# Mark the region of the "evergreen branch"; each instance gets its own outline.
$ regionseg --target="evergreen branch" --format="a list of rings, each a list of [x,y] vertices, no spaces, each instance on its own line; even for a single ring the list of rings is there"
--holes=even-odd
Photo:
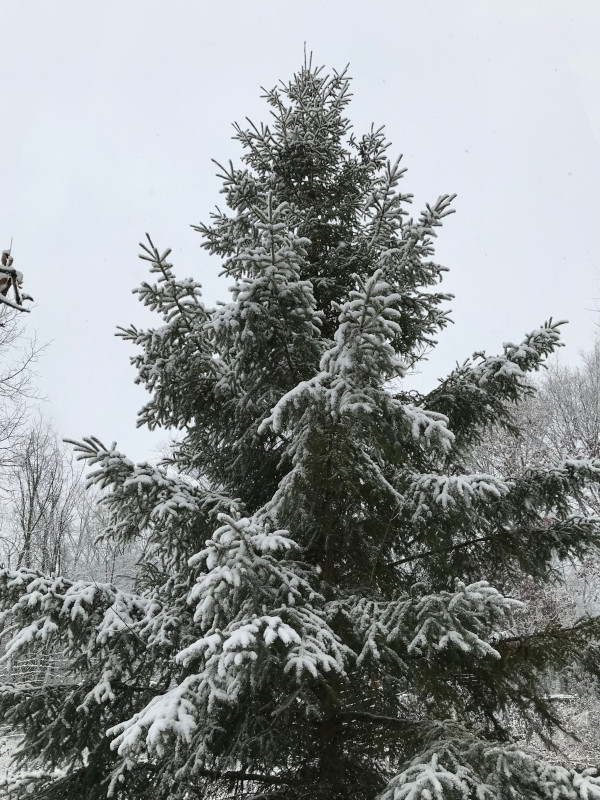
[[[505,529],[501,529],[485,535],[469,539],[401,558],[391,563],[390,566],[394,567],[439,555],[456,551],[478,544],[495,541],[507,536],[513,544],[518,539],[530,538],[534,536],[543,537],[555,550],[560,551],[560,557],[565,558],[572,552],[577,553],[587,540],[588,550],[596,543],[591,538],[596,530],[597,522],[596,518],[574,517],[565,519],[558,519],[552,524],[539,527]]]
[[[266,775],[258,773],[245,772],[241,770],[219,771],[200,769],[195,772],[201,777],[207,777],[214,780],[233,781],[239,782],[246,781],[261,783],[276,786],[281,784],[292,786],[301,786],[306,785],[306,782],[295,778],[288,778],[282,775]]]
[[[406,557],[393,562],[390,566],[395,567],[407,563],[437,555],[458,550],[468,546],[490,540],[502,534],[504,532],[497,532],[489,535],[478,537],[455,544],[430,550],[416,555]]]
[[[306,785],[306,782],[292,777],[286,777],[280,774],[276,775],[268,775],[260,773],[247,772],[243,770],[219,770],[203,768],[195,768],[193,774],[198,777],[205,778],[216,781],[239,782],[247,781],[277,786],[282,785],[299,786]],[[132,769],[146,770],[157,773],[161,773],[163,766],[149,762],[144,762],[132,765]],[[191,783],[185,783],[186,789],[196,789]]]
[[[589,641],[595,639],[600,632],[600,617],[585,617],[570,627],[553,625],[540,630],[529,633],[500,638],[493,645],[500,651],[505,650],[511,653],[515,653],[521,648],[526,648],[531,644],[540,645],[552,641],[558,644],[572,644],[575,638]]]
[[[149,253],[149,256],[141,255],[138,258],[149,261],[159,268],[166,282],[173,284],[173,281],[164,265],[164,261],[171,251],[169,248],[161,255],[147,232],[146,236],[150,245],[151,250],[142,243],[139,244],[145,251]],[[194,332],[185,309],[181,304],[177,292],[173,291],[173,299],[179,311],[181,317],[184,321],[190,333]]]
[[[378,725],[386,724],[406,729],[409,728],[421,728],[424,722],[413,720],[400,718],[377,714],[370,712],[355,710],[349,710],[347,711],[341,711],[336,714],[334,718],[342,720],[347,719],[352,719],[363,720],[367,722],[372,722]]]

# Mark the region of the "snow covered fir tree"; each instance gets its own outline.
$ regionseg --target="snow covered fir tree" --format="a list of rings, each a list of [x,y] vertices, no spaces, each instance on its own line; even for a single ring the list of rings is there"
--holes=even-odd
[[[220,168],[226,207],[198,229],[216,267],[233,281],[231,301],[208,309],[195,279],[181,279],[149,238],[142,248],[154,280],[137,289],[139,299],[162,318],[152,330],[123,329],[120,334],[139,348],[133,362],[150,398],[138,417],[141,425],[177,432],[177,441],[164,465],[137,464],[91,437],[78,445],[111,516],[105,537],[143,549],[134,589],[23,570],[0,571],[0,600],[9,660],[36,649],[58,653],[65,664],[60,682],[1,687],[2,720],[24,731],[20,770],[2,788],[13,800],[122,799],[423,800],[592,800],[600,797],[600,781],[591,770],[544,762],[522,743],[534,736],[549,744],[559,720],[548,692],[548,673],[570,669],[598,678],[598,618],[522,632],[518,594],[522,575],[543,585],[554,579],[556,559],[582,558],[598,546],[599,520],[580,511],[586,487],[600,479],[600,461],[570,460],[509,479],[467,472],[469,453],[490,425],[512,426],[511,409],[530,393],[530,376],[559,345],[559,325],[548,321],[497,356],[474,355],[425,397],[410,389],[410,371],[429,351],[448,321],[448,295],[438,290],[444,269],[433,260],[433,240],[453,201],[444,195],[413,219],[399,161],[390,161],[382,128],[357,137],[345,115],[350,97],[347,73],[329,74],[308,64],[289,82],[266,93],[270,124],[235,128],[243,162]]]

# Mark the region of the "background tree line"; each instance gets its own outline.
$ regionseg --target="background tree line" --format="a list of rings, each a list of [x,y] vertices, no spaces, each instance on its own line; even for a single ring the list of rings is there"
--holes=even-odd
[[[98,491],[87,487],[82,467],[76,463],[71,447],[63,443],[51,423],[45,420],[39,408],[40,397],[36,385],[34,367],[44,348],[28,335],[17,313],[2,306],[0,310],[0,564],[10,568],[28,567],[49,574],[65,574],[77,579],[112,581],[124,586],[132,578],[137,556],[134,547],[127,553],[107,540],[99,538],[106,526],[106,517]],[[56,653],[49,652],[43,658],[33,657],[18,660],[10,666],[0,664],[0,673],[16,680],[26,677],[28,681],[45,682],[55,675],[54,662],[61,662]],[[0,627],[0,643],[5,638]]]

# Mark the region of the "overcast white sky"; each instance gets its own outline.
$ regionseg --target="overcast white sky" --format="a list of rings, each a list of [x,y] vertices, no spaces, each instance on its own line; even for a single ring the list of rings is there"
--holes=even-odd
[[[25,273],[26,288],[37,300],[25,322],[49,347],[39,365],[39,383],[48,400],[44,408],[63,436],[96,435],[108,442],[115,440],[134,460],[151,456],[158,439],[134,428],[145,394],[134,386],[129,347],[113,337],[117,324],[148,323],[131,291],[145,276],[144,262],[137,260],[137,243],[148,230],[159,247],[172,247],[175,267],[203,282],[209,302],[226,295],[218,279],[219,263],[206,255],[190,225],[206,218],[219,197],[211,158],[236,160],[240,150],[230,138],[232,121],[268,116],[259,89],[290,77],[302,62],[304,41],[317,62],[341,69],[349,61],[354,81],[350,114],[359,133],[372,123],[385,124],[395,152],[402,153],[408,170],[403,189],[415,193],[415,212],[442,193],[457,192],[456,210],[438,236],[438,259],[451,268],[446,286],[456,294],[452,325],[417,382],[424,389],[477,349],[494,352],[551,316],[570,319],[562,357],[575,362],[579,350],[589,347],[597,325],[596,299],[600,294],[600,46],[600,4],[595,0],[454,0],[357,2],[353,0],[227,2],[157,0],[4,0],[0,4],[2,75],[0,82],[0,248],[14,239],[15,264]]]

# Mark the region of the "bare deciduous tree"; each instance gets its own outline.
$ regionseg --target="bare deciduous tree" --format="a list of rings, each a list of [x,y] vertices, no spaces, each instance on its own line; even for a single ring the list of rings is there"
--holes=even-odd
[[[90,580],[126,582],[132,577],[138,552],[126,552],[101,535],[107,524],[107,516],[98,491],[87,489],[82,469],[75,460],[70,447],[60,442],[54,429],[39,417],[13,447],[10,466],[6,471],[4,512],[0,518],[0,549],[4,561],[8,566],[37,568],[44,572],[57,573]]]
[[[6,562],[18,566],[36,567],[44,571],[55,572],[62,570],[66,565],[66,555],[84,489],[81,477],[81,470],[77,468],[69,452],[58,440],[52,428],[39,418],[27,432],[21,435],[12,450],[11,463],[6,472],[6,490],[8,497],[5,507],[5,526],[4,545]]]
[[[70,578],[90,580],[113,583],[122,587],[131,585],[135,579],[137,561],[140,555],[139,545],[133,543],[126,549],[116,543],[110,538],[103,535],[109,523],[109,515],[101,500],[101,495],[94,486],[83,491],[78,498],[74,526],[70,532],[67,551],[68,562],[66,572]]]
[[[16,312],[2,306],[0,310],[0,472],[12,462],[15,438],[25,423],[30,401],[38,397],[33,378],[32,368],[42,348],[38,346],[35,337],[27,340],[24,328]]]

